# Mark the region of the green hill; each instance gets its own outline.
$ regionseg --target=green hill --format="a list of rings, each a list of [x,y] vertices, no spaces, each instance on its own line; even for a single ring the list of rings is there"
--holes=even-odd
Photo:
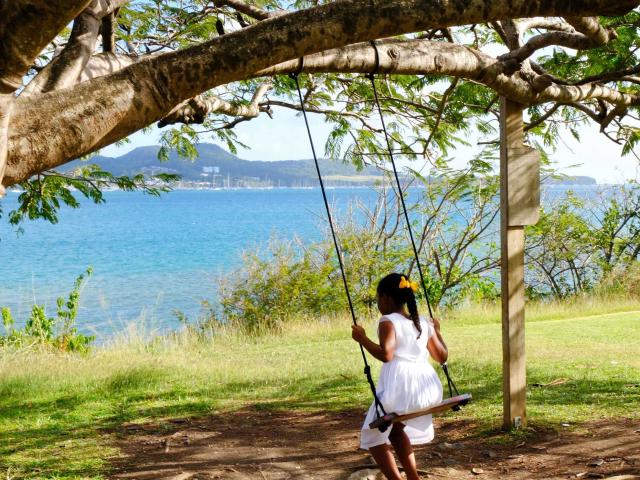
[[[85,163],[97,164],[104,169],[116,175],[133,175],[141,172],[149,174],[162,173],[172,173],[181,175],[184,182],[212,182],[214,174],[217,185],[244,186],[248,185],[293,186],[317,186],[317,178],[313,160],[263,161],[251,161],[240,159],[216,145],[206,143],[198,145],[199,156],[194,162],[179,158],[175,152],[171,152],[168,161],[160,162],[157,157],[160,146],[151,146],[139,147],[119,157],[95,156],[86,161],[74,161],[66,166],[65,172]],[[381,176],[377,169],[370,167],[358,172],[353,165],[327,160],[320,160],[320,167],[327,184],[356,184],[371,183]]]
[[[159,146],[149,146],[139,147],[118,157],[95,156],[86,161],[77,160],[66,165],[64,171],[69,171],[84,163],[94,163],[116,175],[132,175],[142,172],[147,174],[166,173],[180,174],[185,186],[229,186],[233,187],[254,186],[280,186],[285,187],[318,186],[317,176],[313,160],[261,161],[250,161],[241,159],[215,144],[204,143],[198,145],[199,157],[194,161],[179,158],[175,151],[171,151],[168,162],[158,161]],[[323,177],[327,186],[346,185],[362,185],[371,184],[381,178],[381,172],[373,167],[368,167],[358,172],[353,165],[331,160],[321,159],[319,163]],[[546,185],[596,185],[595,179],[584,176],[566,176],[559,178],[550,177],[543,180]]]

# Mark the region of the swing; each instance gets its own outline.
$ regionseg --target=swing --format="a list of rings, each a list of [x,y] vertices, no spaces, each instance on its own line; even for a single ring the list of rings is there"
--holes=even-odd
[[[371,371],[363,346],[359,344],[360,349],[364,364],[364,373],[373,395],[377,418],[368,426],[372,429],[376,428],[383,432],[393,424],[426,415],[440,413],[450,410],[457,411],[472,400],[471,394],[460,394],[451,377],[446,362],[442,363],[441,366],[446,377],[449,391],[449,398],[427,408],[405,414],[387,413],[377,395],[375,384],[371,375]],[[300,105],[309,139],[328,220],[339,265],[344,288],[348,302],[353,324],[358,325],[347,281],[341,254],[318,161],[307,117],[302,94],[298,78],[303,69],[304,58],[300,58],[297,72],[289,75],[295,82],[299,98]],[[379,56],[376,44],[372,41],[372,45],[375,51],[376,67],[373,73],[367,75],[371,82],[376,105],[378,110],[397,187],[397,193],[400,199],[420,278],[423,292],[428,308],[429,317],[433,318],[432,310],[416,245],[414,239],[396,165],[394,159],[377,92],[375,81],[375,76],[379,67]]]

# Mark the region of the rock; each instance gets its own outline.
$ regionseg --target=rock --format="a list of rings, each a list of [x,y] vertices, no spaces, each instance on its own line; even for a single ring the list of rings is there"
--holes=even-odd
[[[492,458],[490,459],[496,458],[497,454],[493,451],[489,450],[486,450],[482,452],[482,455],[487,456],[485,457]]]
[[[445,449],[456,449],[460,447],[458,445],[453,443],[443,442],[440,446],[440,448]]]
[[[601,459],[595,459],[589,462],[588,465],[590,467],[596,467],[600,466],[604,463],[604,459],[600,458]]]
[[[471,469],[471,472],[475,475],[479,475],[484,473],[484,470],[480,468],[475,468],[475,467]]]
[[[384,480],[384,477],[381,472],[377,469],[363,469],[353,473],[349,476],[347,480]]]
[[[172,423],[177,424],[181,424],[188,423],[189,421],[189,419],[183,418],[177,418],[173,419],[170,419],[169,422]]]

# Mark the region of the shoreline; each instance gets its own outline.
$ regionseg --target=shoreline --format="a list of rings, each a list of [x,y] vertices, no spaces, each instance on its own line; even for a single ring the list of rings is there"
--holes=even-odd
[[[175,191],[253,191],[280,190],[319,190],[320,186],[279,186],[249,187],[216,187],[174,186],[168,193]],[[555,183],[551,184],[542,184],[541,188],[565,188],[569,187],[578,188],[602,188],[622,186],[626,184],[580,184]],[[373,189],[377,186],[374,184],[367,184],[365,185],[325,185],[325,189],[330,190],[346,189],[353,190]],[[136,193],[125,191],[117,188],[101,190],[104,192],[113,192]],[[6,194],[20,194],[24,192],[23,190],[13,189],[7,189]],[[408,187],[411,189],[421,189],[425,187],[417,186]],[[71,191],[77,191],[76,189],[70,188]]]

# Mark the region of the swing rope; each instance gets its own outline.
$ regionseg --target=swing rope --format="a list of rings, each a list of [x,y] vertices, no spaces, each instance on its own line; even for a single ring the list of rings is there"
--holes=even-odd
[[[370,41],[375,51],[375,70],[365,76],[371,81],[375,102],[379,115],[387,147],[388,153],[394,174],[397,190],[397,195],[400,200],[413,252],[420,278],[420,282],[427,305],[429,317],[433,319],[433,313],[426,285],[417,247],[415,242],[407,208],[404,198],[404,194],[401,185],[398,172],[393,154],[389,135],[386,126],[381,108],[375,80],[375,76],[379,69],[379,55],[377,46],[375,41]],[[448,368],[447,363],[443,362],[441,366],[446,376],[450,397],[454,397],[453,392],[460,395],[450,375]],[[454,409],[459,409],[459,407],[454,407]]]
[[[289,75],[295,82],[300,102],[301,109],[304,119],[310,143],[316,170],[322,194],[335,249],[338,260],[344,287],[352,319],[354,325],[358,325],[354,308],[349,289],[344,266],[335,230],[329,205],[324,184],[321,173],[309,124],[307,117],[298,77],[303,67],[303,60],[301,57],[298,71]],[[360,349],[364,364],[364,373],[373,395],[377,418],[381,418],[387,414],[377,395],[375,384],[371,375],[371,370],[363,347],[360,343]],[[383,432],[386,428],[380,428]]]
[[[304,102],[299,81],[299,74],[303,71],[304,59],[300,57],[297,71],[289,75],[295,82],[301,108],[314,160],[315,167],[319,182],[335,250],[338,260],[345,292],[353,324],[358,325],[355,312],[347,280],[343,261],[326,193],[324,182],[322,177]],[[392,151],[390,139],[382,112],[375,82],[375,76],[379,69],[379,53],[374,40],[372,43],[375,53],[375,71],[367,75],[371,82],[377,109],[379,114],[394,175],[397,188],[397,194],[400,199],[416,263],[419,273],[422,287],[430,318],[433,318],[433,313],[412,229],[394,157]],[[371,370],[363,346],[359,344],[360,349],[364,364],[364,373],[373,395],[377,420],[371,424],[383,432],[391,425],[392,419],[396,414],[388,415],[378,397],[375,384],[371,375]],[[463,395],[468,398],[461,401],[458,390],[449,373],[447,363],[443,362],[441,366],[447,379],[448,388],[451,399],[458,402],[451,407],[454,410],[460,410],[459,404],[464,404],[470,399],[470,395]],[[454,399],[454,390],[456,395]]]

